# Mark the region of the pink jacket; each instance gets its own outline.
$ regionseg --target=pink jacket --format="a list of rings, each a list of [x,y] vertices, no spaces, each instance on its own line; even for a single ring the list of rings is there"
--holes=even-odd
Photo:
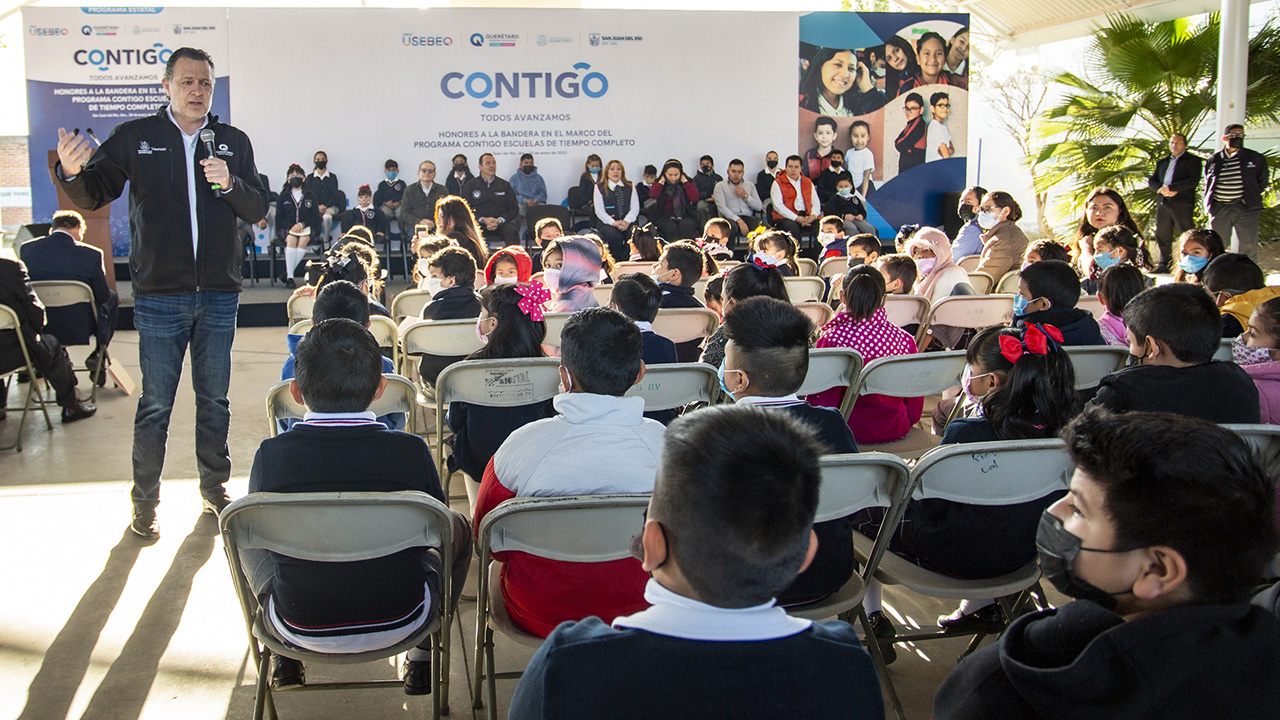
[[[1280,361],[1275,361],[1241,366],[1254,381],[1258,389],[1262,423],[1271,424],[1280,424]]]

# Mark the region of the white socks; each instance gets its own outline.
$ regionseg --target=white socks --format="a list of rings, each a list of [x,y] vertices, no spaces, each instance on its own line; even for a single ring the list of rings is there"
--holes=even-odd
[[[883,586],[881,582],[873,578],[868,583],[867,589],[863,601],[863,606],[867,615],[882,611],[882,596]]]
[[[981,609],[994,604],[994,600],[990,598],[980,598],[978,599],[963,599],[959,608],[962,615],[969,615]]]
[[[304,259],[306,252],[305,248],[286,247],[284,250],[285,254],[285,259],[286,277],[293,278],[298,266]]]

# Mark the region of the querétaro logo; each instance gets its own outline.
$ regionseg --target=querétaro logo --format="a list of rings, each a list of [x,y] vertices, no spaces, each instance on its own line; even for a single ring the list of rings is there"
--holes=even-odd
[[[605,95],[609,87],[608,79],[598,71],[586,72],[591,67],[588,63],[580,62],[572,66],[573,70],[560,73],[544,72],[527,72],[493,73],[476,72],[466,75],[460,72],[450,72],[441,77],[440,88],[443,95],[451,99],[460,99],[467,96],[482,100],[481,106],[485,108],[496,108],[502,98],[558,98],[571,99],[583,96],[594,99]]]
[[[516,47],[518,41],[520,37],[520,34],[497,33],[473,33],[469,39],[470,44],[475,47]]]
[[[73,60],[78,66],[92,65],[103,71],[108,70],[110,66],[131,65],[152,65],[165,64],[173,51],[165,48],[162,43],[155,43],[152,47],[135,49],[107,49],[77,50],[73,55]]]

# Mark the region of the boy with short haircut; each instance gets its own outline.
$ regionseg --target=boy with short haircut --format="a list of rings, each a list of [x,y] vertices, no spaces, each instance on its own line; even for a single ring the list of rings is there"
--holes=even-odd
[[[868,147],[871,141],[869,124],[863,120],[857,120],[851,125],[850,132],[851,149],[846,153],[846,163],[853,179],[856,191],[863,197],[868,197],[874,187],[871,179],[875,169],[875,159],[873,151]]]
[[[1144,413],[1112,414],[1090,409],[1068,427],[1064,436],[1075,467],[1069,494],[1046,511],[1037,538],[1041,570],[1057,589],[1077,601],[1015,619],[998,642],[978,650],[955,669],[939,689],[933,707],[936,720],[976,720],[980,718],[1255,718],[1272,716],[1280,702],[1280,625],[1273,613],[1248,601],[1274,561],[1278,547],[1273,488],[1264,469],[1241,437],[1212,423],[1164,414]]]
[[[838,148],[833,148],[831,152],[828,167],[818,178],[814,179],[814,183],[821,205],[825,208],[832,198],[836,195],[838,183],[842,181],[849,181],[852,186],[855,180],[845,167],[844,152]]]
[[[704,252],[717,259],[732,259],[731,241],[735,228],[726,218],[716,217],[707,221],[703,228]]]
[[[641,332],[642,340],[642,359],[645,365],[675,363],[679,361],[676,345],[669,339],[653,331],[652,324],[657,315],[661,300],[661,291],[650,276],[640,273],[629,273],[621,276],[613,286],[610,301],[612,307],[632,319]],[[645,412],[645,417],[656,420],[666,426],[680,414],[676,409]]]
[[[843,256],[846,250],[844,222],[836,215],[826,215],[820,221],[819,241],[824,247],[822,259]]]
[[[402,179],[398,179],[398,163],[393,159],[388,159],[384,164],[385,179],[379,182],[377,189],[373,197],[373,203],[388,221],[400,218],[400,207],[406,187],[406,182]],[[409,229],[402,228],[401,235],[407,235]]]
[[[862,264],[874,265],[879,260],[882,250],[882,246],[877,235],[870,233],[860,233],[848,239],[846,246],[846,254],[850,267]]]
[[[1028,265],[1020,272],[1019,293],[1014,302],[1014,327],[1023,328],[1030,324],[1046,324],[1055,326],[1062,332],[1064,345],[1105,345],[1099,325],[1091,313],[1076,307],[1081,293],[1081,283],[1073,268],[1068,263],[1058,260],[1046,260]]]
[[[1234,363],[1212,360],[1220,344],[1221,320],[1214,302],[1202,288],[1194,284],[1176,283],[1149,289],[1139,294],[1126,305],[1124,315],[1131,354],[1138,363],[1104,377],[1090,406],[1098,406],[1117,412],[1141,411],[1166,412],[1196,417],[1216,423],[1261,423],[1257,387],[1247,373]]]
[[[898,253],[880,256],[874,264],[886,279],[886,294],[910,294],[917,277],[917,271],[914,260],[907,254]]]
[[[752,405],[787,414],[809,426],[825,453],[856,453],[858,449],[851,430],[838,410],[812,406],[796,394],[803,383],[809,366],[809,342],[814,326],[804,313],[789,303],[769,297],[752,297],[737,303],[723,321],[727,340],[722,370],[724,391],[739,404]],[[819,542],[819,550],[812,563],[777,599],[780,605],[797,605],[816,601],[838,590],[853,574],[852,526],[846,518],[840,518],[815,525],[813,529]]]
[[[248,492],[367,492],[422,491],[446,503],[433,460],[422,438],[382,427],[366,409],[384,391],[383,360],[374,337],[354,320],[335,318],[318,323],[297,345],[296,377],[289,388],[295,400],[309,408],[304,420],[288,432],[263,441],[254,458]],[[246,576],[256,598],[268,597],[264,615],[272,633],[294,646],[325,653],[356,653],[397,644],[431,623],[440,612],[440,574],[451,572],[453,596],[447,600],[455,607],[470,563],[470,528],[466,518],[453,512],[453,566],[445,569],[438,551],[412,548],[375,559],[351,562],[311,562],[260,550],[241,550]],[[410,651],[404,667],[405,692],[414,696],[430,692],[431,672],[429,641]],[[304,670],[301,662],[277,656],[272,681],[274,687],[304,684]]]
[[[652,278],[657,282],[662,294],[661,308],[704,308],[703,304],[695,297],[694,286],[707,268],[707,256],[693,242],[679,241],[665,246],[659,260],[654,266]],[[676,344],[679,362],[697,362],[701,352],[699,339]]]
[[[854,186],[851,180],[842,178],[835,183],[836,192],[828,201],[823,201],[822,206],[823,210],[842,219],[845,227],[846,234],[863,233],[875,233],[875,227],[866,221],[867,211],[862,199],[854,190]]]
[[[423,320],[446,320],[478,318],[482,309],[479,298],[474,289],[477,266],[471,254],[458,247],[447,247],[433,254],[428,261],[428,289],[433,292],[431,301],[424,306],[419,317]],[[421,377],[429,383],[433,384],[441,371],[450,364],[462,360],[465,356],[443,356],[423,355],[418,367]]]
[[[485,515],[504,501],[513,497],[652,492],[665,427],[643,416],[644,399],[624,394],[644,377],[641,334],[634,322],[616,310],[596,307],[579,311],[570,316],[561,334],[561,380],[565,391],[552,400],[558,415],[526,425],[512,433],[494,455],[484,473],[475,507],[475,528],[479,528]],[[516,551],[496,555],[502,563],[501,590],[512,622],[525,631],[545,638],[559,623],[595,615],[607,619],[644,609],[645,573],[633,558],[594,563],[559,562]]]
[[[612,627],[595,618],[560,626],[539,649],[517,686],[509,717],[515,720],[615,718],[735,717],[849,718],[855,720],[880,720],[884,711],[874,667],[851,625],[836,621],[817,623],[789,616],[772,601],[809,564],[818,544],[811,531],[821,479],[818,458],[822,450],[809,431],[792,418],[755,408],[717,406],[678,419],[668,432],[657,483],[636,548],[651,575],[645,593],[653,608],[614,620]]]
[[[833,146],[837,136],[837,124],[834,118],[826,116],[819,116],[816,121],[813,136],[816,146],[806,151],[804,158],[804,169],[810,179],[816,182],[824,171],[830,166]]]
[[[1225,253],[1212,260],[1203,272],[1204,286],[1214,298],[1221,311],[1223,327],[1222,338],[1233,338],[1242,334],[1254,309],[1259,305],[1274,297],[1280,296],[1280,287],[1268,287],[1262,269],[1249,256],[1239,253]]]

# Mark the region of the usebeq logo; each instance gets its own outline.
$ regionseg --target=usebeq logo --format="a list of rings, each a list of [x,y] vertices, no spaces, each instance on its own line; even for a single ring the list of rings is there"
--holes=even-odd
[[[468,96],[482,101],[481,106],[485,108],[496,108],[502,98],[557,98],[571,99],[583,96],[594,99],[606,94],[609,87],[608,79],[599,71],[585,72],[591,67],[588,63],[580,62],[573,65],[573,70],[557,74],[550,72],[473,73],[449,72],[442,76],[440,87],[442,94],[449,99],[460,99]]]
[[[114,65],[150,65],[165,64],[173,51],[164,47],[162,43],[155,43],[151,48],[129,49],[107,49],[77,50],[73,55],[74,62],[78,65],[93,65],[104,71]]]

